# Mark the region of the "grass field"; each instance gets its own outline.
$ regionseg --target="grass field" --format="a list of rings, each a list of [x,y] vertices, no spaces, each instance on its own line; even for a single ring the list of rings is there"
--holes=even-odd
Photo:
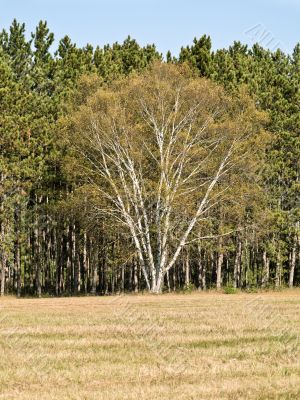
[[[216,293],[154,296],[149,295],[50,299],[23,299],[5,298],[0,300],[0,400],[20,399],[24,400],[47,399],[61,400],[66,399],[111,400],[140,399],[215,399],[300,399],[300,290],[275,293],[225,295]]]

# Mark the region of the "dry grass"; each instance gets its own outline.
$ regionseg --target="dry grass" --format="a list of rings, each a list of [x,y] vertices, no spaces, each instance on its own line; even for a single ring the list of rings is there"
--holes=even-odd
[[[0,399],[44,400],[83,399],[96,400],[189,399],[300,399],[300,372],[299,349],[300,315],[300,290],[278,293],[225,295],[213,293],[184,295],[138,296],[50,299],[21,299],[8,298],[0,300]]]

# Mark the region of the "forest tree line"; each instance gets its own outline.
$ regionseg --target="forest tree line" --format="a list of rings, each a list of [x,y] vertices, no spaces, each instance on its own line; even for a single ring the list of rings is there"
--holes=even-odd
[[[157,279],[161,280],[159,290],[171,291],[196,288],[200,290],[230,286],[238,288],[295,286],[300,283],[300,229],[299,225],[300,187],[300,44],[296,45],[292,54],[286,54],[280,50],[270,51],[257,44],[250,48],[236,41],[229,48],[213,51],[210,37],[205,35],[182,48],[177,58],[168,52],[164,58],[152,44],[142,47],[130,36],[122,43],[93,48],[90,44],[80,49],[66,36],[58,42],[57,50],[53,51],[54,35],[42,20],[28,40],[24,25],[14,20],[9,30],[0,33],[0,225],[1,229],[0,254],[0,294],[33,295],[111,294],[130,291],[157,290]],[[161,123],[162,108],[157,98],[158,88],[164,90],[163,104],[173,122],[165,127],[168,136],[172,130],[178,141],[168,138],[174,157],[170,162],[174,169],[155,168],[161,137],[156,135],[157,150],[149,137],[156,122]],[[197,220],[183,243],[181,239],[205,196],[213,181],[220,200],[200,210],[204,217]],[[135,211],[115,218],[121,202],[112,207],[115,197],[106,186],[115,183]],[[128,165],[128,160],[144,168],[141,182],[145,193],[160,193],[160,206],[148,195],[144,211],[139,199],[145,200],[135,183],[136,171]],[[179,175],[184,189],[179,193],[166,177],[167,171],[181,172],[184,165],[186,175]],[[181,107],[171,106],[179,81],[183,90]],[[158,246],[161,251],[148,251],[154,241],[165,234],[166,243]],[[230,135],[239,131],[239,153],[235,156],[231,150],[238,141]],[[108,120],[121,125],[108,134]],[[156,186],[161,170],[163,183],[159,192]],[[154,273],[159,258],[163,275]],[[224,179],[219,167],[230,166]],[[129,229],[133,217],[140,230]],[[197,178],[190,187],[185,184],[191,176]],[[162,222],[171,226],[164,231],[158,228]],[[201,137],[193,130],[202,124]],[[201,145],[197,146],[188,138],[198,138]],[[206,128],[204,116],[214,121]],[[201,163],[207,156],[210,160],[203,169]],[[136,133],[135,137],[125,134],[131,129]],[[169,204],[165,211],[161,212],[161,204]],[[223,109],[221,115],[214,115],[216,109]],[[153,264],[154,275],[146,271]],[[217,153],[209,152],[216,145]],[[189,123],[181,125],[181,119]]]

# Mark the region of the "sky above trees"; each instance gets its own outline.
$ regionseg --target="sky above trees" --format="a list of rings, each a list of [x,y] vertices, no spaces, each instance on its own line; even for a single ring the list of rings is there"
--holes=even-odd
[[[218,48],[227,47],[235,40],[251,45],[255,42],[272,49],[279,47],[286,52],[291,52],[296,43],[300,38],[299,18],[300,14],[300,0],[257,0],[247,1],[229,0],[225,1],[217,0],[205,1],[187,0],[183,2],[179,0],[166,1],[152,0],[112,0],[108,1],[86,0],[1,0],[1,27],[8,28],[14,17],[26,24],[28,32],[33,31],[38,21],[46,19],[51,30],[56,33],[57,40],[67,34],[79,45],[83,46],[88,42],[94,45],[123,41],[128,34],[135,38],[142,44],[155,43],[159,51],[164,53],[168,50],[177,55],[182,45],[189,44],[194,36],[198,37],[206,33],[211,35],[214,49]]]

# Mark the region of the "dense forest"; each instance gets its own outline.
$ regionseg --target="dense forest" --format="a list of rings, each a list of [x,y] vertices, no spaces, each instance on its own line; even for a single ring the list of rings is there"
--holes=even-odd
[[[264,49],[258,43],[250,48],[236,41],[229,48],[213,51],[210,37],[205,35],[182,48],[178,57],[160,54],[154,45],[141,46],[129,36],[124,42],[94,48],[90,45],[80,48],[67,36],[58,42],[57,50],[53,51],[54,35],[42,20],[28,39],[24,25],[14,20],[9,30],[0,33],[0,272],[0,294],[33,295],[49,295],[108,294],[151,290],[155,292],[229,287],[243,289],[292,287],[300,282],[300,44],[296,45],[292,54]],[[171,150],[160,147],[160,123],[165,126]],[[147,128],[157,133],[156,141],[163,161],[157,168],[157,154]],[[206,203],[210,192],[217,187],[220,202]],[[238,153],[232,156],[237,141],[231,133],[240,131]],[[180,106],[170,106],[181,87]],[[205,134],[199,140],[195,127],[202,127]],[[176,193],[179,174],[184,188]],[[192,186],[185,184],[196,174]],[[230,171],[223,180],[223,167]],[[207,118],[214,120],[207,128]],[[199,220],[192,219],[198,211]],[[141,190],[152,195],[141,195]],[[154,271],[157,265],[161,274]]]

